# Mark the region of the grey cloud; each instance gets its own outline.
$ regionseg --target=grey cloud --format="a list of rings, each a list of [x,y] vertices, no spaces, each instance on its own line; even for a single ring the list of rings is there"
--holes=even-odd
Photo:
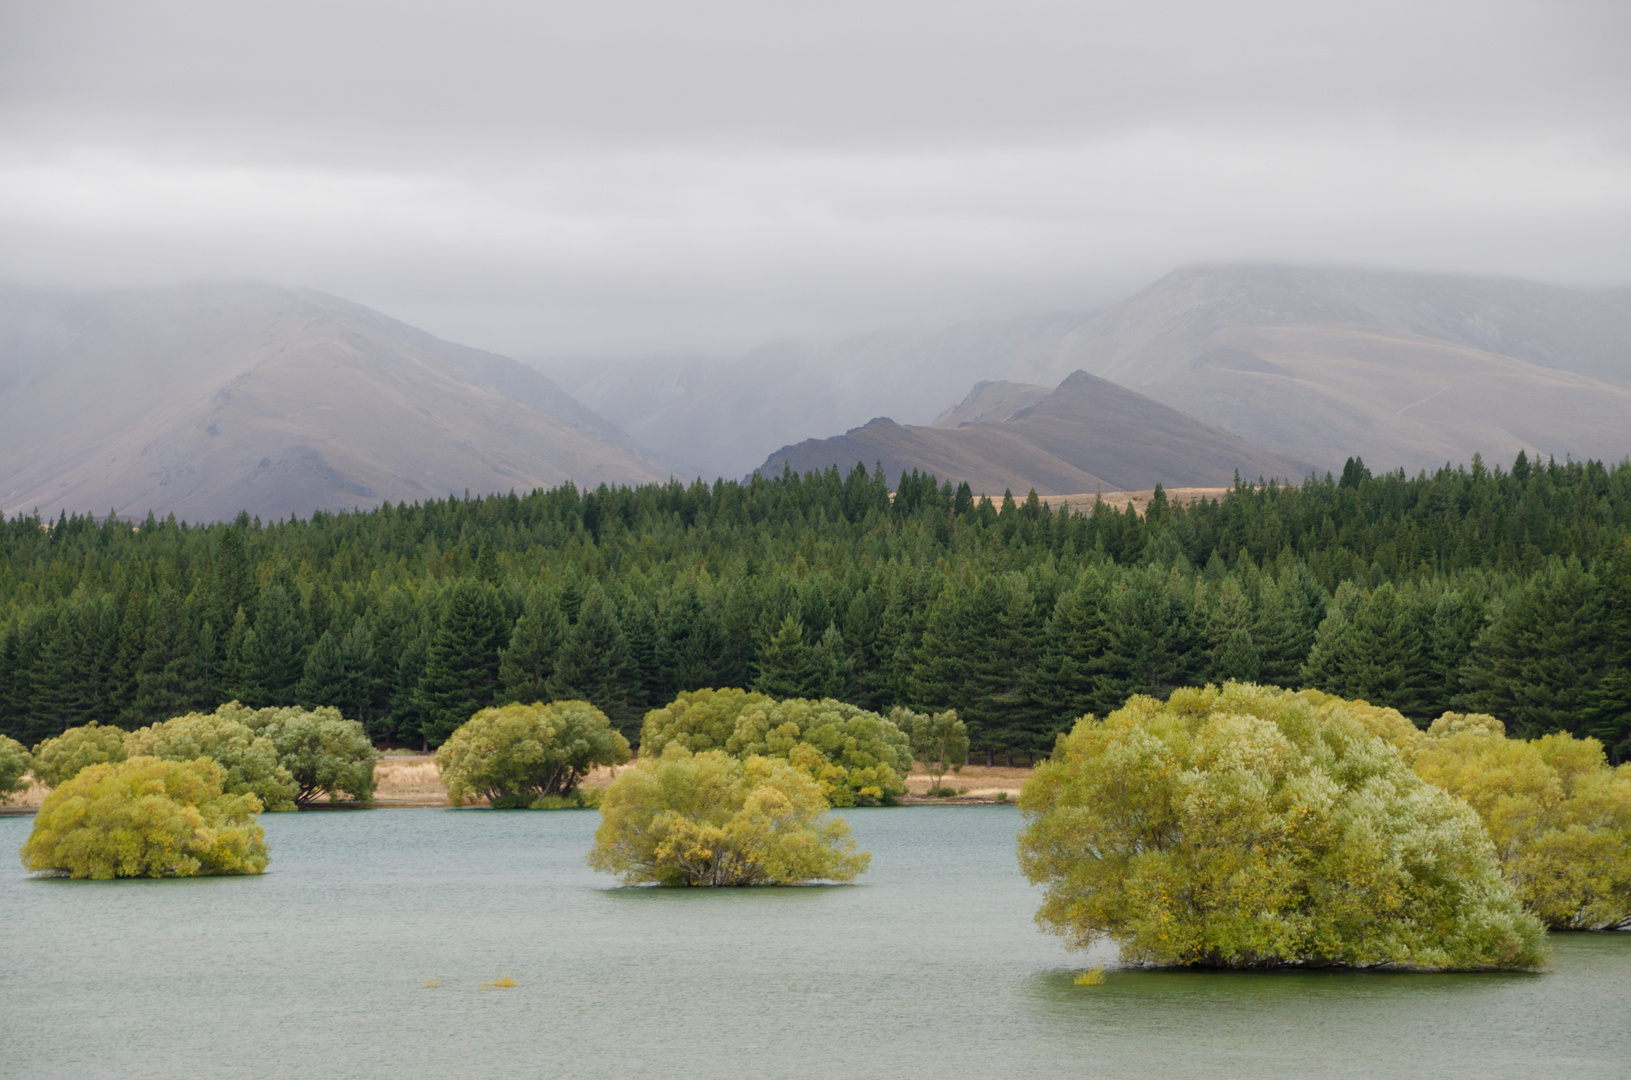
[[[263,277],[348,295],[463,341],[518,352],[740,348],[776,334],[823,334],[1110,300],[1180,262],[1270,259],[1509,274],[1591,285],[1631,281],[1631,7],[1622,3],[970,3],[885,0],[799,4],[639,2],[579,4],[217,3],[10,3],[0,15],[0,276],[91,285],[188,277]]]

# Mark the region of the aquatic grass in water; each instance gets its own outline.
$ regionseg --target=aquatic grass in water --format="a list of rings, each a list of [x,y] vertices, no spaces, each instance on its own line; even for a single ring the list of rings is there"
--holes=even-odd
[[[492,981],[483,983],[480,989],[485,990],[506,989],[516,987],[518,984],[513,973],[507,973]]]
[[[1078,986],[1096,986],[1105,984],[1105,969],[1102,964],[1093,968],[1077,973],[1073,983]]]

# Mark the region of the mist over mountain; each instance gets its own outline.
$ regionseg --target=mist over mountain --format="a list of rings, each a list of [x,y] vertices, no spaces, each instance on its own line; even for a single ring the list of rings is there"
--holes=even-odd
[[[913,469],[956,481],[968,481],[975,492],[997,495],[1008,487],[1021,494],[1033,486],[1042,495],[1080,494],[1101,491],[1149,489],[1159,482],[1176,488],[1229,486],[1237,475],[1299,480],[1309,472],[1309,463],[1255,446],[1146,397],[1085,372],[1075,372],[1039,401],[1014,409],[1033,388],[997,383],[979,389],[962,406],[974,415],[992,419],[950,425],[904,426],[882,417],[841,436],[783,447],[766,460],[760,470],[771,476],[787,465],[800,472],[837,465],[846,471],[858,461],[871,467],[880,461],[890,481]],[[994,398],[981,408],[980,397]]]
[[[1126,386],[1249,440],[1335,469],[1348,454],[1360,454],[1372,467],[1418,469],[1468,461],[1476,451],[1493,460],[1508,460],[1518,452],[1618,460],[1631,452],[1631,307],[1624,292],[1595,292],[1516,281],[1334,269],[1271,267],[1201,267],[1176,271],[1062,336],[1045,357],[1040,351],[1001,374],[1010,379],[1041,383],[1081,368]]]
[[[905,424],[927,424],[975,383],[1009,369],[1047,362],[1060,339],[1090,316],[1089,310],[959,325],[935,331],[879,333],[824,343],[773,342],[736,357],[653,358],[538,361],[541,367],[589,407],[613,421],[641,444],[705,477],[744,475],[764,461],[766,453],[791,441],[824,437],[886,414]]]
[[[1279,462],[1336,471],[1351,454],[1380,469],[1427,470],[1482,454],[1492,461],[1510,460],[1519,449],[1546,456],[1618,460],[1631,452],[1631,291],[1582,290],[1511,280],[1300,267],[1222,266],[1180,269],[1102,312],[967,324],[939,332],[879,334],[820,346],[768,346],[735,359],[667,364],[653,360],[556,365],[550,369],[579,396],[644,440],[707,475],[746,473],[775,445],[802,462],[798,446],[845,438],[916,461],[944,460],[994,483],[988,465],[1021,459],[995,447],[973,458],[915,427],[1004,422],[1047,397],[1071,371],[1085,370],[1243,440]],[[1067,453],[1068,468],[1031,459],[1003,487],[1037,482],[1044,491],[1078,472],[1110,479]],[[866,424],[879,416],[891,418],[893,430]]]
[[[453,344],[348,301],[315,292],[260,285],[214,285],[138,292],[67,294],[10,289],[0,293],[0,509],[9,514],[26,511],[174,515],[193,522],[231,517],[242,508],[266,518],[445,496],[450,493],[524,490],[573,480],[586,484],[666,479],[668,470],[640,453],[628,436],[533,369],[503,356]]]

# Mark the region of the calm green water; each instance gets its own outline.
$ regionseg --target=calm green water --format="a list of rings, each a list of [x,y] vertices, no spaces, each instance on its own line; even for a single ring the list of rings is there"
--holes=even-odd
[[[264,816],[274,861],[264,878],[102,883],[29,880],[12,858],[31,824],[28,818],[0,818],[0,1023],[0,1072],[21,1077],[826,1077],[830,1076],[1083,1077],[1625,1077],[1631,1073],[1631,934],[1557,937],[1554,967],[1542,975],[1254,974],[1113,972],[1104,987],[1074,987],[1071,976],[1086,962],[1033,928],[1034,895],[1015,869],[1013,808],[951,807],[856,811],[847,816],[874,866],[856,887],[718,891],[617,890],[582,863],[598,814],[408,810]],[[479,984],[513,970],[517,989],[482,992]]]

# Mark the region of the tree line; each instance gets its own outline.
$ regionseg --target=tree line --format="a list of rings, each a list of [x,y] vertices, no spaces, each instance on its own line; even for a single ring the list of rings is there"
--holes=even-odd
[[[1521,452],[1510,470],[1474,463],[1429,474],[1370,473],[1361,462],[1299,484],[1238,482],[1224,497],[1177,505],[1158,491],[1144,514],[1104,504],[1053,508],[1036,497],[989,499],[933,476],[852,469],[723,481],[456,498],[266,523],[246,515],[217,524],[20,515],[0,524],[0,731],[30,744],[91,720],[132,729],[235,699],[251,707],[335,705],[381,743],[436,747],[479,709],[512,701],[590,700],[633,738],[645,712],[697,687],[749,687],[777,697],[833,697],[871,710],[955,708],[967,722],[977,755],[1044,754],[1080,714],[1107,714],[1134,692],[1163,696],[1175,687],[1229,678],[1321,690],[1393,706],[1422,723],[1452,707],[1494,714],[1521,736],[1559,730],[1598,737],[1619,757],[1631,749],[1631,466],[1530,461]]]

